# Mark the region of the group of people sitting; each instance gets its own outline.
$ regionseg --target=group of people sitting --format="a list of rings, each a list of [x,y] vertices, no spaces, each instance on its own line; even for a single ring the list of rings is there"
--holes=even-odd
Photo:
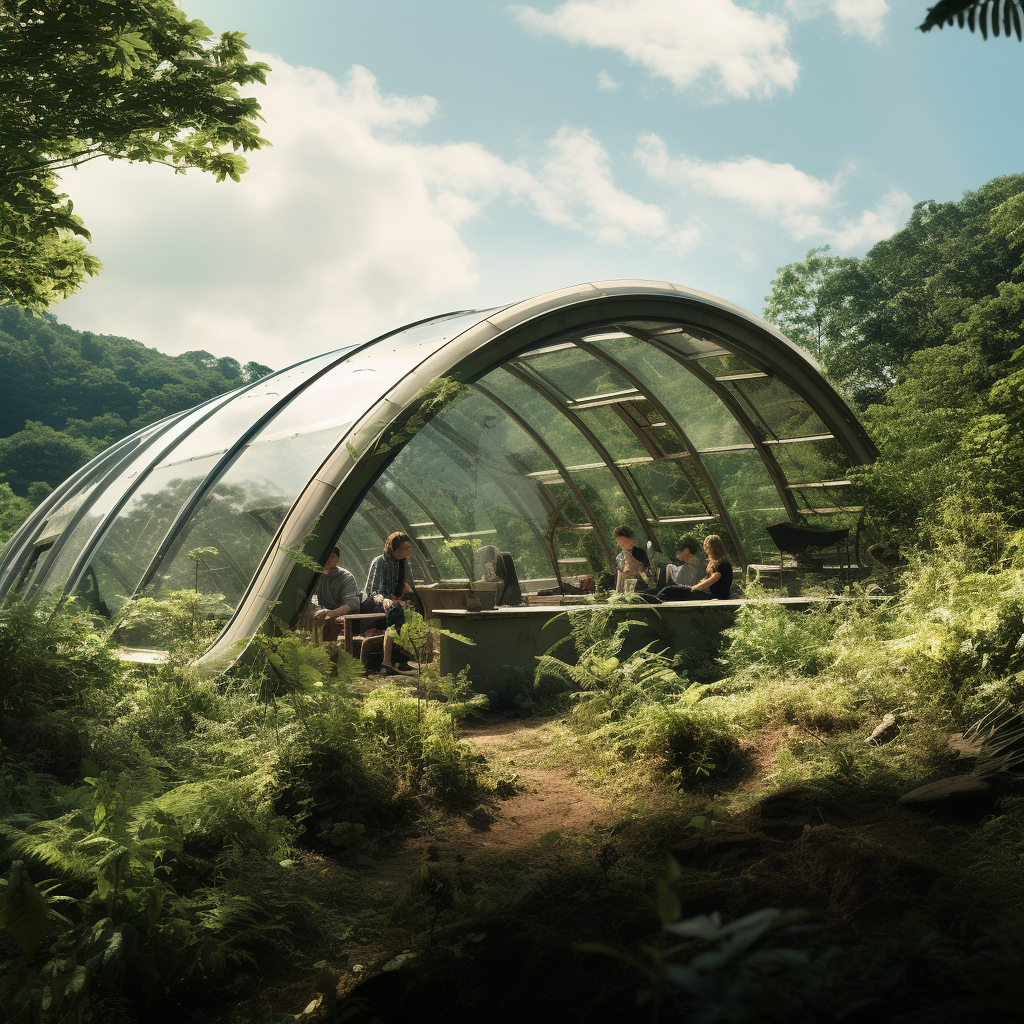
[[[409,671],[408,663],[395,660],[396,647],[387,627],[394,626],[399,631],[405,622],[405,605],[419,603],[407,567],[413,541],[406,533],[394,532],[387,537],[383,552],[371,561],[364,588],[361,592],[353,573],[339,565],[340,548],[333,549],[315,586],[311,601],[314,616],[326,625],[356,613],[380,615],[379,629],[371,627],[366,633],[384,632],[382,671],[387,676]],[[707,535],[702,548],[694,538],[686,537],[679,541],[676,552],[679,564],[670,564],[656,574],[651,568],[648,552],[635,544],[634,532],[626,525],[614,529],[613,536],[619,548],[615,590],[632,590],[653,602],[729,597],[734,569],[719,535]],[[506,590],[514,590],[515,599],[503,602],[518,604],[521,599],[518,579],[513,566],[500,573],[500,559],[504,554],[511,566],[511,557],[493,548],[482,548],[478,560],[486,579],[489,574],[506,581]]]
[[[712,534],[706,537],[702,546],[691,536],[678,541],[676,553],[678,564],[669,564],[659,572],[652,571],[647,551],[635,544],[634,533],[630,527],[623,525],[613,530],[613,536],[620,549],[617,558],[616,590],[620,592],[629,589],[643,596],[645,601],[656,602],[708,599],[727,599],[730,595],[733,578],[733,568],[720,535]]]
[[[352,573],[338,565],[341,550],[336,546],[329,556],[312,595],[316,618],[328,623],[335,622],[350,614],[380,613],[381,619],[379,629],[384,632],[382,671],[386,675],[400,674],[409,670],[408,662],[395,662],[395,644],[387,628],[394,625],[398,631],[405,622],[405,604],[415,602],[415,591],[409,578],[407,562],[412,546],[411,537],[396,531],[387,537],[383,553],[374,558],[369,568],[364,589],[361,593]],[[372,626],[366,633],[378,632]]]

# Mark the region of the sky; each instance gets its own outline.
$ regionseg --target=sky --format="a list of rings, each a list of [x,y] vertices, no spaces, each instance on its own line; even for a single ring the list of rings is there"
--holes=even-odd
[[[64,175],[64,183],[106,269],[53,311],[73,328],[130,337],[171,354],[198,349],[278,367],[436,314],[499,305],[589,280],[652,279],[697,288],[759,313],[778,266],[800,261],[813,246],[857,257],[902,226],[917,201],[952,201],[996,176],[1024,171],[1024,47],[1013,38],[983,39],[962,29],[918,32],[928,0],[538,0],[515,4],[477,0],[287,0],[184,0],[183,8],[215,31],[244,31],[254,55],[273,67],[266,86],[243,90],[258,97],[272,147],[253,154],[239,184],[152,166],[96,161]]]

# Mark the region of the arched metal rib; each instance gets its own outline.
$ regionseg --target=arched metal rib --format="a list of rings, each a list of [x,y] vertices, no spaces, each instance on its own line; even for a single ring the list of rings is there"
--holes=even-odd
[[[732,541],[737,558],[744,568],[748,562],[742,540],[723,499],[696,447],[671,412],[651,389],[643,384],[627,367],[608,353],[594,347],[589,347],[577,340],[576,345],[626,380],[653,404],[680,441],[693,460],[697,472],[708,491],[716,510]]]
[[[595,451],[611,473],[655,550],[661,550],[657,536],[651,528],[648,515],[643,509],[637,496],[631,485],[606,448],[594,432],[553,393],[545,382],[516,362],[510,362],[502,368],[531,388],[564,415],[585,438]]]
[[[681,353],[647,332],[628,324],[617,324],[617,329],[651,345],[680,365],[715,394],[732,414],[760,456],[791,521],[795,523],[799,521],[798,509],[792,493],[787,488],[788,482],[782,469],[769,447],[765,445],[756,426],[731,392],[702,367],[696,366]]]
[[[610,563],[614,562],[615,554],[594,513],[578,485],[571,476],[563,463],[539,433],[521,415],[481,384],[477,383],[471,386],[499,408],[523,429],[551,462],[575,498],[581,510],[591,524],[603,553]]]

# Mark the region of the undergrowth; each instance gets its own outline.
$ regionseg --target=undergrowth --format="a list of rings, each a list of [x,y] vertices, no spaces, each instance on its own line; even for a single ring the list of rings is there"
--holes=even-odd
[[[99,628],[72,603],[6,603],[0,610],[0,1003],[8,1020],[152,1019],[200,999],[216,1005],[252,983],[259,956],[287,957],[314,910],[288,868],[301,847],[333,854],[347,863],[370,864],[378,841],[419,806],[477,801],[489,785],[483,763],[457,735],[458,686],[451,690],[451,707],[387,686],[362,701],[353,689],[362,667],[342,652],[336,669],[323,650],[309,647],[299,635],[259,636],[256,664],[215,679],[205,678],[188,664],[208,631],[193,596],[184,592],[163,602],[144,601],[127,616],[136,626],[149,616],[171,653],[164,665],[128,667],[116,657],[115,627]]]

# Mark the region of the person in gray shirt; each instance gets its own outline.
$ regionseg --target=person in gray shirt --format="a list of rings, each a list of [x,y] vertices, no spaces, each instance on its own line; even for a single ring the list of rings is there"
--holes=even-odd
[[[707,560],[700,544],[692,537],[688,536],[679,541],[676,551],[676,556],[679,560],[679,565],[668,565],[668,575],[671,585],[692,587],[705,576]]]
[[[326,560],[324,571],[318,579],[313,594],[319,607],[316,614],[318,618],[331,620],[359,611],[360,600],[358,586],[354,576],[347,570],[338,566],[341,550],[336,546]]]

